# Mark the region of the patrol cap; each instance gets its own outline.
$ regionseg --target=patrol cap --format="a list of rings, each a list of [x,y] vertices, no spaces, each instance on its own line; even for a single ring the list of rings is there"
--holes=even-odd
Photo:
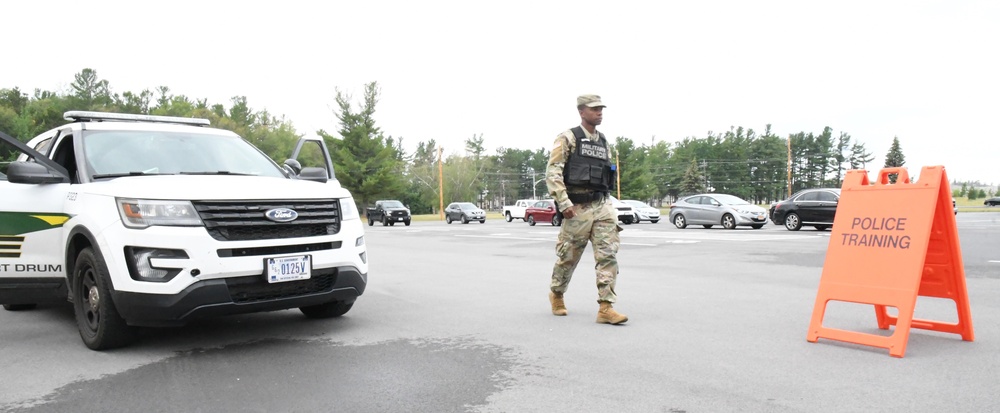
[[[587,94],[578,96],[577,101],[577,105],[578,107],[582,105],[589,107],[606,107],[606,105],[602,103],[600,95]]]

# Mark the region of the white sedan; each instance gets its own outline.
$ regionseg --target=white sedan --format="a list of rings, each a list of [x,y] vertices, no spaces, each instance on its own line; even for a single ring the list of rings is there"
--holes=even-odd
[[[660,210],[649,205],[641,201],[635,200],[621,200],[625,203],[632,206],[635,217],[635,222],[638,223],[644,221],[648,221],[652,223],[657,223],[660,219]]]

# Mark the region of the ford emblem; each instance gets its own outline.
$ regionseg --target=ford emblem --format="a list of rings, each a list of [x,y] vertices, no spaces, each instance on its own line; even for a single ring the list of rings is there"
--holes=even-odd
[[[286,208],[276,208],[265,211],[265,217],[271,221],[280,222],[289,222],[294,220],[298,217],[298,213],[292,209]]]

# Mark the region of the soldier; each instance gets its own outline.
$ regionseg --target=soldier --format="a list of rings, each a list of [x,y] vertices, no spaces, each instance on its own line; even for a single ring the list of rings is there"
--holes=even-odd
[[[546,180],[549,194],[554,198],[564,218],[556,245],[557,259],[553,269],[549,296],[553,315],[561,316],[568,315],[563,297],[588,241],[592,243],[595,259],[599,309],[596,321],[600,323],[619,324],[629,320],[626,316],[615,311],[612,306],[616,299],[615,286],[618,269],[616,257],[620,245],[619,234],[622,228],[617,225],[617,213],[609,199],[609,192],[613,187],[614,166],[611,162],[609,146],[604,135],[596,130],[596,126],[601,124],[604,105],[598,95],[582,95],[577,98],[577,106],[581,119],[581,124],[562,133],[556,137],[547,167]]]

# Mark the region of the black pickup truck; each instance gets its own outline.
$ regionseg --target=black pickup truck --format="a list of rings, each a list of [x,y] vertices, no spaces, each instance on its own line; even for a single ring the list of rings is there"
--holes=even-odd
[[[401,222],[408,226],[411,224],[411,217],[410,210],[398,200],[380,200],[375,202],[375,207],[366,207],[366,214],[369,226],[373,226],[375,222],[381,222],[383,226],[390,226],[397,222]]]

